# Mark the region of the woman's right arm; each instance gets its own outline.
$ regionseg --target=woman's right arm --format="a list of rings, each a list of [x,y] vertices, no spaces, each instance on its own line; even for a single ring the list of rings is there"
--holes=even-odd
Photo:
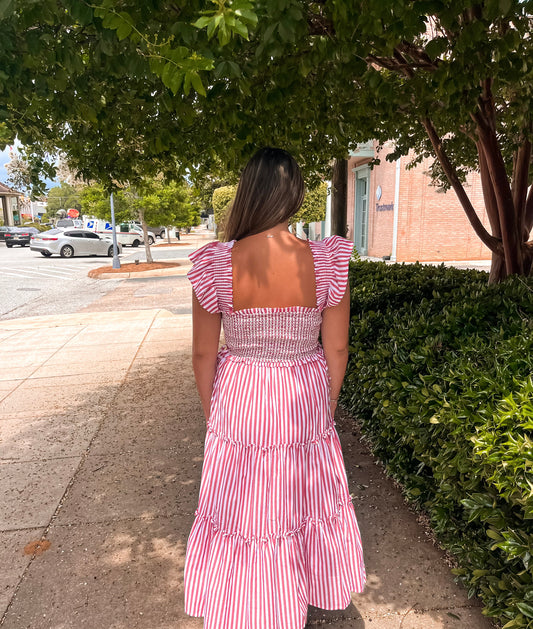
[[[209,420],[210,405],[216,369],[217,358],[221,326],[221,317],[220,313],[213,314],[203,309],[193,291],[193,337],[192,360],[194,373],[197,387],[206,419]]]
[[[332,414],[334,414],[345,373],[348,359],[350,308],[350,294],[349,283],[347,283],[345,293],[338,304],[324,309],[322,318],[321,333],[322,344],[330,378],[330,405]]]

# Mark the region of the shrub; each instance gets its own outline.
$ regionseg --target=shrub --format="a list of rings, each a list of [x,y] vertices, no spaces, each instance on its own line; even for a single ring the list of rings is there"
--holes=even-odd
[[[497,285],[487,285],[487,273],[421,265],[387,265],[383,263],[359,262],[351,263],[351,299],[350,358],[342,396],[343,403],[361,420],[363,430],[372,441],[374,453],[384,462],[390,474],[402,484],[406,496],[427,513],[441,545],[455,555],[460,567],[454,571],[471,595],[478,594],[485,603],[484,613],[502,620],[506,627],[533,627],[533,413],[533,281],[515,277]]]
[[[214,220],[217,226],[217,234],[220,240],[222,238],[222,234],[224,227],[224,221],[231,202],[233,201],[236,193],[236,186],[224,186],[214,190],[212,200],[212,204],[214,212]]]
[[[291,219],[291,223],[303,222],[305,224],[312,222],[325,220],[328,186],[326,182],[322,182],[313,188],[306,190],[304,200],[300,209]]]
[[[37,229],[41,232],[43,231],[47,231],[49,228],[49,226],[43,225],[41,223],[35,222],[30,222],[28,223],[24,223],[23,227],[33,227]]]

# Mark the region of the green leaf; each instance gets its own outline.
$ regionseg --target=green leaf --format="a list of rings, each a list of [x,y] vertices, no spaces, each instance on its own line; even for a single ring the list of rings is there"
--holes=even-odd
[[[7,17],[14,7],[14,0],[0,0],[0,18],[2,19]]]
[[[208,26],[212,23],[214,29],[214,27],[216,23],[214,18],[210,16],[204,16],[196,20],[192,25],[199,29],[202,29]]]
[[[125,21],[122,21],[121,23],[116,30],[117,34],[119,40],[122,40],[129,36],[133,29],[132,30],[132,25]]]
[[[246,26],[241,22],[240,21],[236,21],[233,27],[233,30],[240,35],[245,39],[248,40],[248,30]]]
[[[70,12],[74,19],[78,21],[82,25],[89,25],[93,18],[93,12],[92,8],[83,2],[73,2],[70,8]]]
[[[198,73],[194,71],[190,72],[191,78],[192,87],[200,94],[204,96],[206,96],[206,92],[204,86],[200,77]]]
[[[533,618],[533,606],[528,603],[524,602],[517,602],[516,606],[520,611],[523,614],[529,618]]]
[[[507,15],[510,11],[513,3],[512,0],[499,0],[498,5],[499,3],[499,9],[502,15]]]
[[[503,538],[498,532],[490,528],[486,530],[486,533],[489,538],[499,541],[503,539]]]

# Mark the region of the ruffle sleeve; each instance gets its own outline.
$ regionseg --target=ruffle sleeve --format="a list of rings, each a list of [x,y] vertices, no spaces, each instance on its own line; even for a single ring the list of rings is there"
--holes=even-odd
[[[214,255],[219,244],[216,240],[207,244],[190,254],[189,259],[194,263],[187,275],[196,296],[201,306],[210,313],[215,314],[220,312],[218,305],[218,299],[215,285],[214,270]]]
[[[326,238],[322,241],[329,255],[331,265],[330,270],[330,280],[326,307],[332,307],[339,303],[345,292],[348,280],[349,262],[352,256],[355,243],[338,235],[334,235]]]

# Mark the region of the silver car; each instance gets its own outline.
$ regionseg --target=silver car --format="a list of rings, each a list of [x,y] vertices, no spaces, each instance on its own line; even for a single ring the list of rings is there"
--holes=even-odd
[[[99,255],[113,257],[113,246],[112,237],[105,235],[101,236],[91,231],[77,228],[58,229],[56,228],[36,235],[31,238],[30,245],[30,250],[40,252],[43,256],[48,257],[54,254],[58,254],[63,257],[68,258],[75,256],[92,256]],[[118,242],[118,252],[122,253],[122,247]]]

